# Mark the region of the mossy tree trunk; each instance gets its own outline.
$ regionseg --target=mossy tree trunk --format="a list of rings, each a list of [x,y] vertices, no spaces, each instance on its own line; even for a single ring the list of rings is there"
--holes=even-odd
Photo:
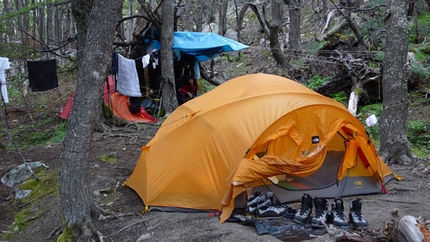
[[[108,73],[108,69],[111,58],[112,45],[117,17],[122,8],[122,1],[116,0],[73,0],[72,7],[74,16],[77,23],[78,37],[78,78],[71,113],[68,121],[62,156],[62,163],[60,175],[60,192],[62,209],[64,217],[63,229],[73,237],[73,241],[88,240],[96,235],[92,220],[98,212],[93,197],[89,174],[89,156],[93,131],[98,117],[98,110],[101,109],[99,100],[102,96],[103,85]]]

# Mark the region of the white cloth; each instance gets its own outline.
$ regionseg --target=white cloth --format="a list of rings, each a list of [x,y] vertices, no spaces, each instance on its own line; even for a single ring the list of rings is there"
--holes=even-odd
[[[1,92],[4,102],[7,103],[9,102],[5,76],[5,71],[6,69],[10,69],[10,63],[8,58],[4,57],[0,57],[0,80]]]
[[[119,54],[118,55],[118,62],[117,85],[117,89],[120,94],[131,97],[141,97],[142,95],[140,90],[138,74],[137,73],[136,64],[134,60],[128,59]]]
[[[194,68],[194,77],[197,81],[198,80],[201,78],[200,69],[200,65],[198,60],[196,58]]]
[[[366,125],[369,127],[371,127],[377,124],[377,119],[375,115],[376,114],[373,114],[369,116],[366,120]]]
[[[143,55],[142,60],[143,68],[146,68],[150,62],[150,54],[148,54],[144,56]]]

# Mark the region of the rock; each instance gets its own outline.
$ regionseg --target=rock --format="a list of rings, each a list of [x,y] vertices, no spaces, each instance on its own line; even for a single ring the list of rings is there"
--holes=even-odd
[[[226,37],[235,41],[238,41],[237,36],[237,32],[235,30],[231,29],[227,29],[227,30],[224,35]]]
[[[17,187],[16,189],[15,187],[15,198],[18,199],[23,199],[29,196],[32,191],[30,190],[22,190]]]
[[[14,168],[7,173],[1,178],[1,182],[7,186],[10,187],[20,184],[26,180],[26,179],[32,175],[29,169],[29,168],[34,172],[40,168],[44,166],[42,162],[27,162],[26,164],[22,164]]]
[[[210,24],[205,26],[202,31],[203,32],[207,32],[218,33],[218,25],[214,23],[210,23]]]
[[[151,234],[149,233],[147,233],[142,235],[135,241],[137,242],[141,242],[145,240],[151,239]]]

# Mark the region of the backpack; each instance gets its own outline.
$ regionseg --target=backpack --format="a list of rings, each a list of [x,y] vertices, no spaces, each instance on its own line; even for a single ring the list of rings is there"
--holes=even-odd
[[[157,100],[151,98],[147,98],[141,103],[141,107],[143,107],[146,111],[149,114],[153,116],[159,111],[160,107],[160,100],[157,99]]]

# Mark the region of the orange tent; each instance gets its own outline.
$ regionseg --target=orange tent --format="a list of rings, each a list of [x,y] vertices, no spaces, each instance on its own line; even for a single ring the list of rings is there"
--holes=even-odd
[[[367,135],[363,126],[342,104],[321,95],[292,80],[270,74],[250,74],[227,81],[213,90],[178,107],[164,122],[155,136],[142,150],[141,155],[132,174],[124,184],[137,192],[149,208],[167,211],[178,211],[186,209],[209,210],[222,210],[221,222],[226,220],[234,208],[243,205],[243,197],[239,195],[262,187],[272,189],[280,202],[298,201],[304,190],[314,196],[321,193],[328,197],[385,192],[384,181],[392,172],[379,157],[371,140]]]

